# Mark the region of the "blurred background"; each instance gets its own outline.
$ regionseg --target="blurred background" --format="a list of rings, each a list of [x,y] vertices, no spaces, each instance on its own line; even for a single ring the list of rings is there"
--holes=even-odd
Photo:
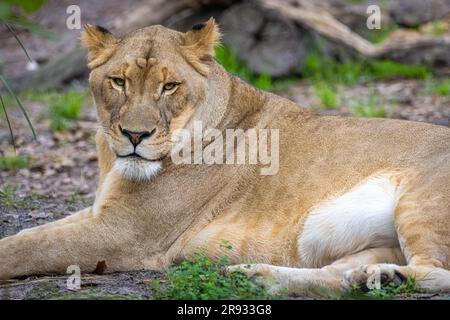
[[[86,53],[78,44],[82,25],[89,23],[103,26],[118,36],[140,27],[158,23],[184,32],[212,16],[219,22],[223,33],[223,45],[216,49],[216,58],[228,71],[261,89],[274,92],[322,114],[405,119],[450,126],[450,0],[398,0],[386,1],[342,0],[279,0],[234,1],[230,0],[119,0],[100,1],[79,0],[1,0],[0,8],[0,238],[23,229],[63,217],[85,207],[93,202],[97,173],[97,162],[94,140],[96,125],[96,112],[87,85]]]

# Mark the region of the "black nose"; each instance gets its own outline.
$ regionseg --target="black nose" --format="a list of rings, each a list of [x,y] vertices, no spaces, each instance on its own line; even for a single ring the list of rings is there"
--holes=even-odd
[[[148,131],[134,132],[126,129],[120,128],[121,131],[123,135],[125,135],[135,147],[140,143],[143,139],[151,137],[154,133],[156,129],[151,130],[153,131]]]

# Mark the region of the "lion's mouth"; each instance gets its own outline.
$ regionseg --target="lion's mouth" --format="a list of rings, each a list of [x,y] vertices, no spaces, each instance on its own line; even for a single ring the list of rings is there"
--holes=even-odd
[[[117,154],[117,157],[120,158],[124,158],[132,160],[136,160],[153,161],[163,161],[166,156],[164,155],[158,158],[153,159],[149,159],[142,156],[135,152],[132,153],[124,155]]]

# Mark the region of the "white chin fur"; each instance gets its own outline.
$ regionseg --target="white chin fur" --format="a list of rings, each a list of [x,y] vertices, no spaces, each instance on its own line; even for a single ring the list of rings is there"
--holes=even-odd
[[[149,180],[150,179],[158,174],[162,167],[161,161],[150,161],[134,159],[120,158],[116,158],[113,169],[125,178],[130,180],[141,181]]]

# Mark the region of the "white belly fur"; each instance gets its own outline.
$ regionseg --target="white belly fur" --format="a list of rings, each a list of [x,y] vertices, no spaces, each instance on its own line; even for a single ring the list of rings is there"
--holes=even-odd
[[[394,212],[398,197],[397,186],[386,176],[379,176],[370,178],[339,197],[327,200],[312,208],[306,219],[303,230],[298,239],[298,249],[303,267],[321,267],[347,255],[372,247],[394,247],[399,245],[394,224]]]

